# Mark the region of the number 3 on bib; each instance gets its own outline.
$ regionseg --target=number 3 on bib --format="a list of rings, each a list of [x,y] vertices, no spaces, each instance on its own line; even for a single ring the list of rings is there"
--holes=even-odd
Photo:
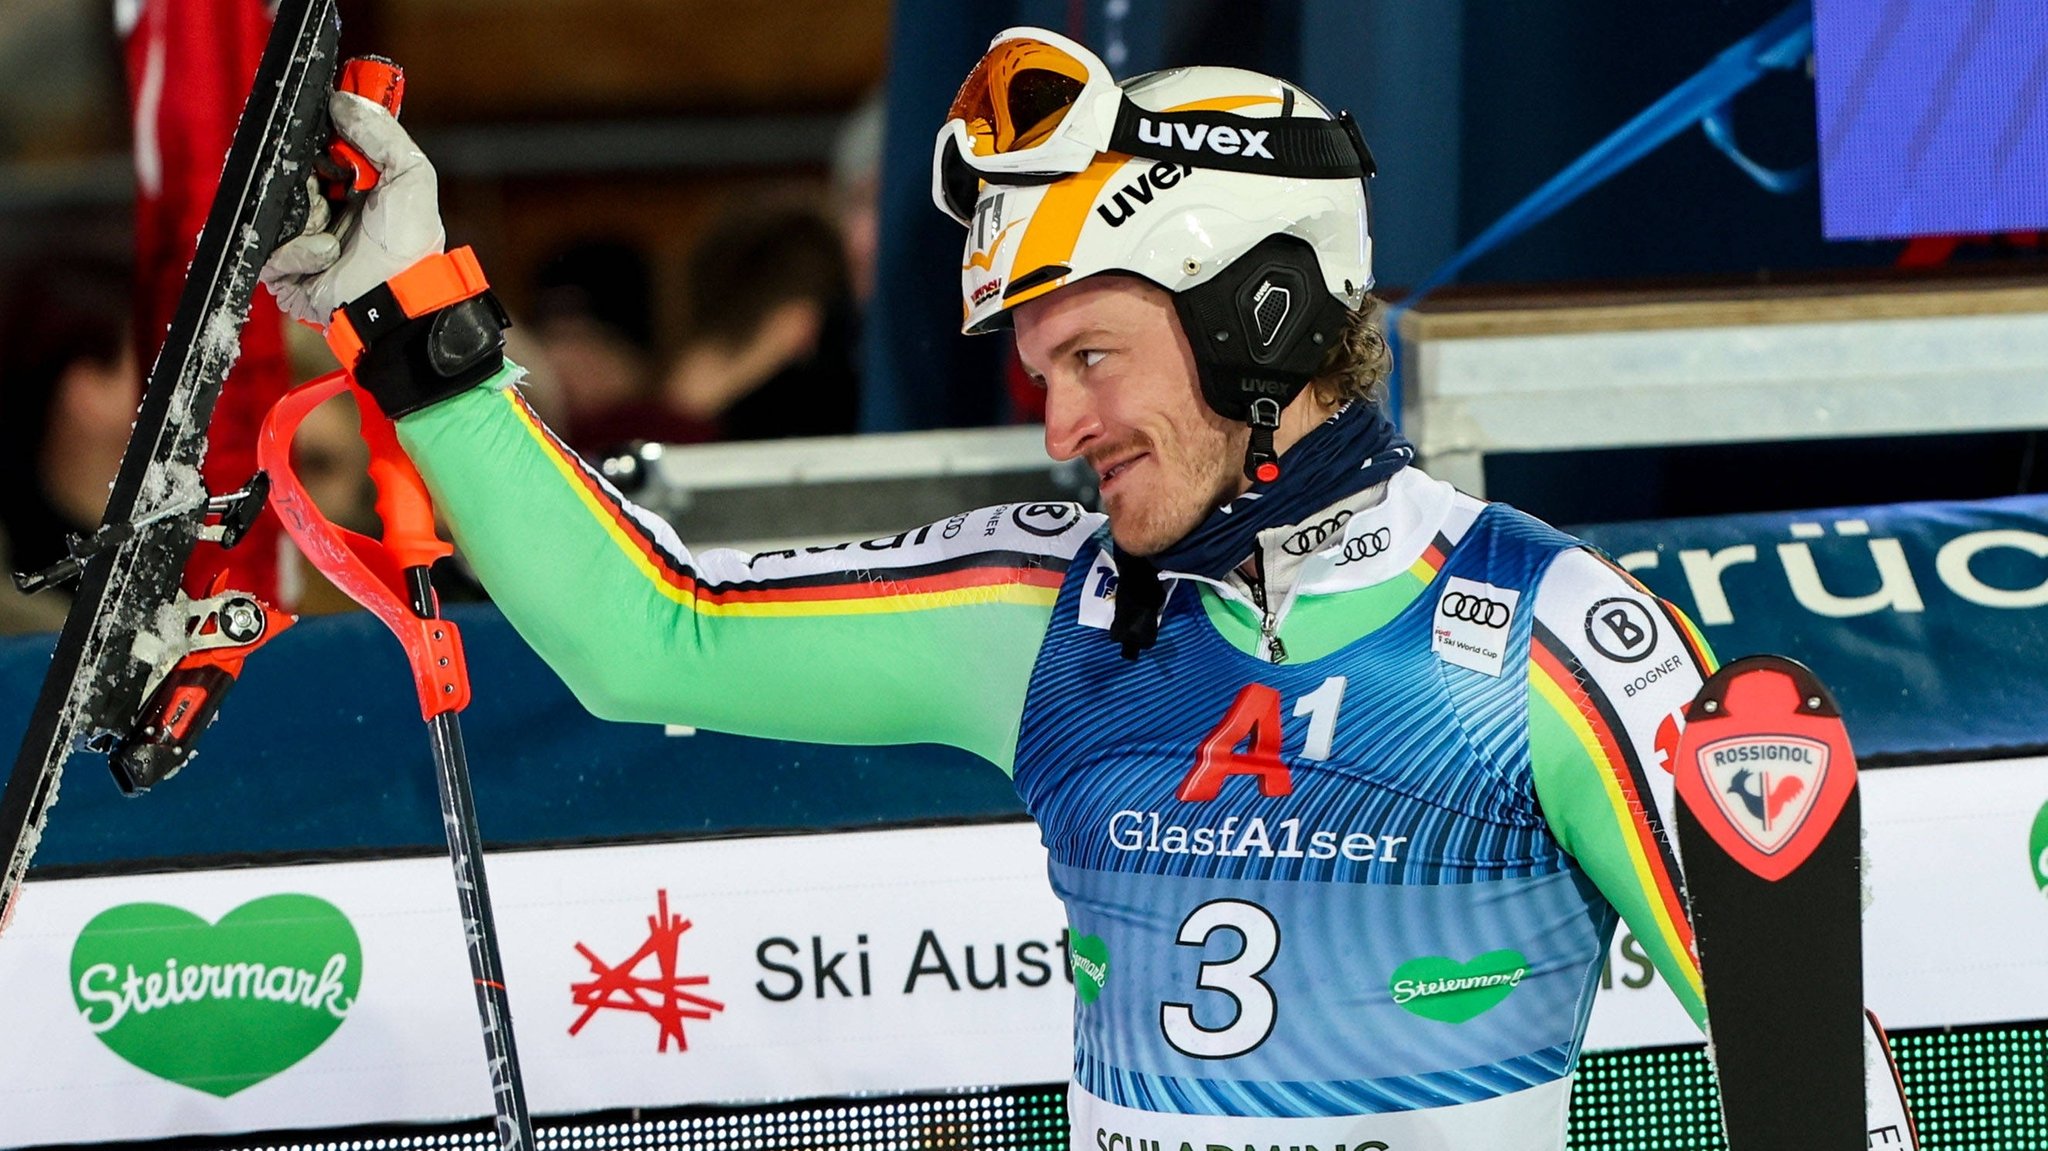
[[[1200,948],[1220,929],[1237,933],[1243,945],[1233,957],[1202,963],[1197,972],[1196,987],[1228,996],[1235,1006],[1231,1020],[1219,1028],[1206,1028],[1196,1021],[1192,1004],[1168,1002],[1161,1005],[1160,1022],[1164,1038],[1177,1050],[1194,1058],[1217,1059],[1240,1056],[1260,1046],[1270,1034],[1277,1019],[1277,1002],[1270,986],[1259,978],[1273,963],[1280,945],[1280,928],[1269,912],[1256,903],[1220,898],[1198,906],[1179,927],[1177,943]]]

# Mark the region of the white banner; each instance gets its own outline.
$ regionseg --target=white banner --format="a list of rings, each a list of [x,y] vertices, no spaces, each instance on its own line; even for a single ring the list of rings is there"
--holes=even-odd
[[[1021,824],[755,839],[493,855],[489,870],[525,1081],[536,1114],[1060,1080],[1070,1071],[1070,996],[1061,910],[1046,883],[1035,827]],[[448,863],[434,858],[32,883],[0,945],[0,1146],[437,1120],[491,1113],[482,1046]]]
[[[517,853],[493,856],[489,868],[529,1097],[537,1114],[1063,1081],[1069,1072],[1070,989],[1061,910],[1048,889],[1035,828],[1016,824]],[[0,1147],[444,1119],[488,1115],[490,1103],[450,872],[444,859],[422,859],[42,882],[29,886],[0,950]],[[1871,902],[1866,918],[1867,1000],[1890,1028],[2048,1018],[2048,909],[2036,823],[2048,828],[2048,761],[2038,759],[1867,772],[1862,788]],[[1631,940],[1618,936],[1591,1023],[1590,1048],[1696,1043],[1700,1037]]]
[[[1859,780],[1866,856],[1864,938],[1866,1003],[1888,1030],[2048,1018],[2048,901],[2037,875],[2031,830],[2048,806],[2048,759],[2032,758],[1864,771]],[[1619,930],[1610,951],[1609,977],[1597,999],[1589,1027],[1588,1048],[1625,1048],[1701,1042],[1701,1036],[1632,939]]]

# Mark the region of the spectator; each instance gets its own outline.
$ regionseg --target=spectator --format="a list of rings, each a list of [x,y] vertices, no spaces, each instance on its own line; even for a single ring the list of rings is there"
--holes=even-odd
[[[140,399],[140,379],[129,326],[129,268],[124,260],[72,253],[29,260],[0,295],[0,462],[0,528],[14,570],[37,571],[65,557],[67,537],[96,529],[121,461]],[[0,627],[34,630],[48,625],[53,609],[21,606],[1,612]],[[42,594],[61,606],[61,591]]]
[[[600,449],[628,439],[658,437],[618,433],[623,413],[640,407],[650,392],[654,373],[650,276],[646,256],[632,244],[615,240],[585,239],[564,248],[541,265],[530,326],[533,341],[559,389],[567,439],[581,451]]]
[[[840,234],[831,218],[807,203],[787,200],[729,208],[707,231],[688,262],[690,321],[685,345],[664,383],[663,402],[670,411],[717,426],[722,438],[738,440],[853,433],[857,427],[858,387],[853,355],[857,325],[856,308]]]

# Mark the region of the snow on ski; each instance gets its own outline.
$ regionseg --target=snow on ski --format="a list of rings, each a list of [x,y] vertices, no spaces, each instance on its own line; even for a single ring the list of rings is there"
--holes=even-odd
[[[79,745],[109,752],[131,735],[156,689],[193,648],[194,623],[250,624],[246,605],[188,601],[179,583],[197,540],[233,538],[240,506],[262,501],[209,495],[200,478],[209,422],[223,382],[233,365],[259,269],[290,225],[325,118],[324,103],[333,78],[339,29],[334,0],[282,0],[162,351],[148,374],[140,410],[98,533],[73,550],[80,583],[0,803],[0,927],[6,923],[57,793],[63,766]],[[186,719],[196,730],[210,715]]]

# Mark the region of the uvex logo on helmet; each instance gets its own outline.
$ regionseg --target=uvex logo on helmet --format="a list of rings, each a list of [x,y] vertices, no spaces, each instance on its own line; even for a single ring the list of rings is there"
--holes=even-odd
[[[1138,136],[1145,143],[1168,147],[1177,146],[1190,151],[1208,151],[1223,155],[1234,155],[1270,159],[1276,158],[1264,145],[1271,132],[1232,126],[1182,122],[1160,122],[1141,116],[1138,120]]]

